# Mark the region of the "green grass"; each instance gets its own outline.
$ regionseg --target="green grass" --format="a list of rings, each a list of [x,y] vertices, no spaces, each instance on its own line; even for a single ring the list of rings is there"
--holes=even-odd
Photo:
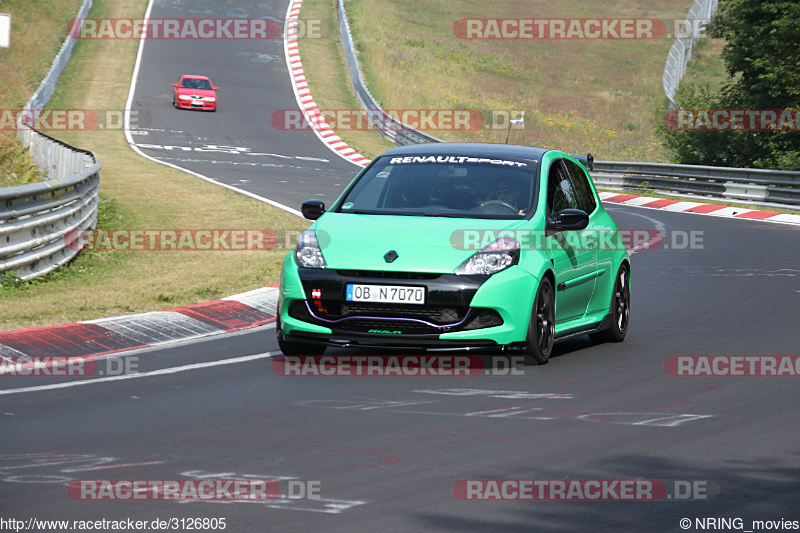
[[[728,81],[728,76],[725,67],[724,61],[721,54],[725,44],[725,39],[702,38],[697,40],[692,57],[687,66],[687,70],[681,83],[693,83],[699,85],[706,85],[715,91],[719,90],[724,82]]]
[[[473,0],[454,2],[425,2],[418,0],[349,0],[345,3],[368,88],[384,108],[463,109],[486,111],[525,111],[526,129],[512,130],[509,142],[538,146],[555,147],[578,153],[593,152],[598,160],[668,161],[668,155],[653,127],[653,112],[666,102],[661,83],[664,64],[672,39],[638,40],[463,40],[455,36],[452,25],[460,18],[526,17],[547,18],[587,18],[591,17],[652,18],[665,19],[669,30],[674,19],[683,19],[692,2],[686,0],[652,1],[610,4],[599,1],[568,1],[556,3],[539,0],[505,0],[489,3]],[[435,131],[431,134],[450,141],[504,142],[506,127],[465,131]],[[314,94],[315,98],[324,94],[324,87]]]
[[[35,166],[29,153],[20,142],[18,142],[14,131],[0,131],[0,188],[17,186],[42,180],[42,173],[39,168]]]
[[[10,44],[10,48],[0,48],[0,109],[20,109],[37,88],[48,71],[53,60],[67,35],[69,22],[74,19],[84,0],[1,0],[0,5],[0,12],[11,14],[12,18]]]
[[[9,116],[15,118],[46,75],[67,34],[69,21],[73,20],[84,0],[1,0],[0,12],[11,14],[10,48],[0,48],[0,111],[4,112],[3,125]],[[16,139],[15,131],[6,129],[0,132],[0,187],[9,187],[39,181],[44,177],[34,165],[28,153]]]

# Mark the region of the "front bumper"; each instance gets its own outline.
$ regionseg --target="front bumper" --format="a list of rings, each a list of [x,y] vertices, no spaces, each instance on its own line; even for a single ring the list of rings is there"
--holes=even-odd
[[[210,110],[216,110],[216,101],[198,100],[195,99],[191,100],[185,100],[177,99],[176,101],[179,108],[187,109]]]
[[[299,268],[290,252],[285,260],[281,276],[279,309],[281,326],[277,335],[287,340],[346,346],[359,345],[398,347],[441,348],[490,347],[525,341],[534,296],[538,281],[521,268],[513,267],[492,276],[461,276],[450,273],[395,272]],[[426,300],[424,305],[348,302],[345,297],[347,284],[398,285],[425,288]]]

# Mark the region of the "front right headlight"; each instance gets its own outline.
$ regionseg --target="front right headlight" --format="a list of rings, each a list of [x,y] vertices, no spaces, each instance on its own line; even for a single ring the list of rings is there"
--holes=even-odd
[[[481,249],[465,261],[456,269],[455,273],[460,275],[479,274],[488,276],[506,269],[511,266],[518,264],[520,255],[520,243],[515,239],[507,237],[502,237]]]
[[[319,245],[315,230],[306,230],[298,237],[298,241],[295,252],[295,259],[299,266],[306,268],[315,268],[319,269],[326,268],[326,264]]]

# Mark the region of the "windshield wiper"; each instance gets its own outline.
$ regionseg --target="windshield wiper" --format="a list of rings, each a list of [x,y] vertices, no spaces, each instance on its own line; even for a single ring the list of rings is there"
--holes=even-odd
[[[457,218],[463,218],[461,217],[463,216],[454,214],[438,213],[422,213],[422,216],[431,217],[436,217]]]
[[[463,217],[460,215],[443,213],[423,212],[424,213],[416,212],[393,212],[379,211],[357,210],[350,210],[346,211],[342,211],[343,213],[365,215],[375,215],[398,216],[415,216],[436,217],[459,218]]]

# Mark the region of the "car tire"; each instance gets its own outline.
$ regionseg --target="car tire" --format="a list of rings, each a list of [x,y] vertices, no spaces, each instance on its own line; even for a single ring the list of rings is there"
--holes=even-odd
[[[610,307],[610,313],[612,317],[612,323],[608,329],[590,334],[591,340],[596,343],[609,342],[622,342],[625,338],[628,328],[630,317],[630,271],[627,265],[623,264],[618,271],[615,281]]]
[[[322,355],[327,347],[322,344],[308,343],[286,340],[281,333],[280,310],[278,310],[278,315],[276,319],[276,329],[279,348],[284,355],[289,355],[293,356],[300,355]]]
[[[537,291],[532,310],[526,338],[527,344],[525,355],[525,363],[529,365],[542,365],[547,363],[552,352],[554,339],[555,309],[555,299],[553,286],[549,278],[545,277],[541,281]]]

